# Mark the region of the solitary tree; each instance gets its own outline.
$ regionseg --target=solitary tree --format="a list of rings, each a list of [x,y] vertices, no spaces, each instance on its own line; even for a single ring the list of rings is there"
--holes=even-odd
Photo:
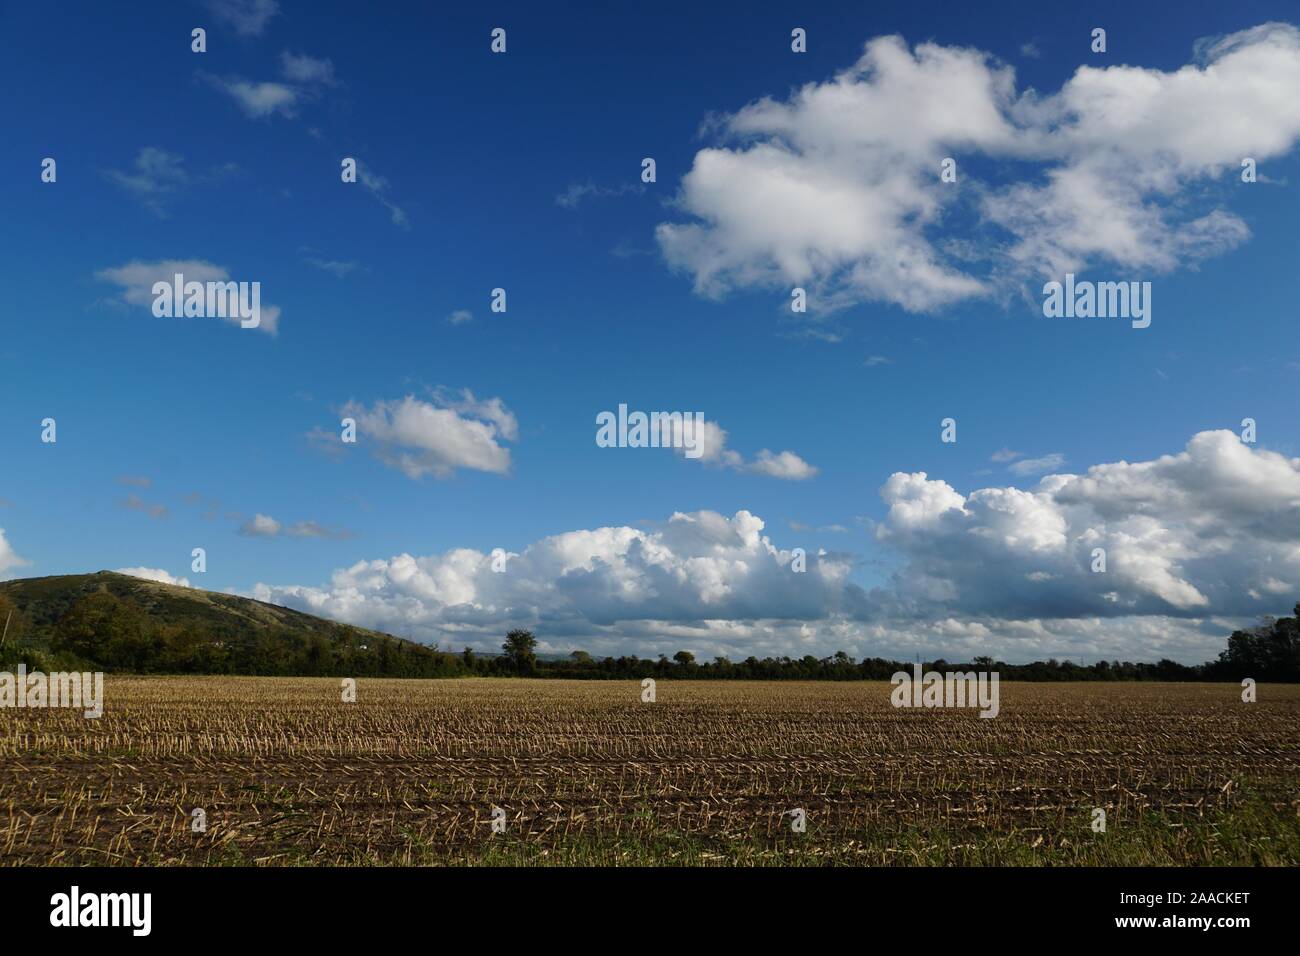
[[[521,674],[530,674],[534,671],[536,662],[535,649],[537,642],[531,631],[518,629],[508,632],[505,642],[502,646],[514,672]]]

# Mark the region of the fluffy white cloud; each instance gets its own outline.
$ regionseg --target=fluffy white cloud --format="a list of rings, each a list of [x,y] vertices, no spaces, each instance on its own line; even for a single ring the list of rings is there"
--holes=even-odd
[[[342,416],[354,418],[357,423],[358,443],[368,445],[381,460],[415,480],[429,473],[438,478],[447,478],[460,468],[503,474],[510,470],[510,450],[501,443],[518,439],[518,426],[514,416],[498,397],[480,402],[467,388],[456,398],[443,391],[436,391],[429,402],[409,395],[399,400],[380,400],[369,406],[350,401],[342,410]]]
[[[699,435],[695,434],[694,420],[685,418],[680,421],[673,418],[668,426],[672,444],[680,455],[687,458],[685,438],[689,435],[692,445],[700,452],[695,458],[707,465],[734,469],[786,480],[806,480],[816,476],[819,470],[795,453],[787,450],[775,453],[763,448],[754,459],[747,461],[742,454],[728,447],[729,433],[716,422],[705,419]]]
[[[804,574],[793,570],[794,550],[771,541],[760,518],[745,510],[728,517],[709,511],[676,514],[658,526],[576,530],[542,539],[506,556],[504,572],[495,570],[491,553],[461,548],[421,557],[404,554],[341,568],[323,587],[257,584],[254,597],[356,624],[459,646],[495,649],[510,626],[533,627],[547,651],[585,647],[597,653],[668,653],[684,647],[702,656],[824,655],[840,648],[859,656],[942,655],[953,660],[985,653],[1013,661],[1058,657],[1207,660],[1221,650],[1227,633],[1263,614],[1289,611],[1300,591],[1300,461],[1243,444],[1231,431],[1209,431],[1194,436],[1183,451],[1150,461],[1100,464],[1081,475],[1049,475],[1032,490],[993,486],[966,494],[923,473],[895,473],[880,490],[887,510],[875,537],[899,558],[892,580],[868,593],[850,578],[858,558],[844,553],[808,553]],[[1107,551],[1106,572],[1093,572],[1093,548]]]
[[[730,518],[706,511],[677,515],[655,529],[612,527],[575,531],[549,537],[505,557],[505,571],[494,571],[492,554],[463,548],[421,558],[403,554],[389,559],[362,562],[335,573],[329,586],[321,588],[258,585],[253,594],[258,598],[389,631],[457,639],[491,647],[507,622],[534,624],[544,620],[547,632],[571,635],[596,635],[616,629],[623,622],[670,622],[694,628],[709,620],[730,621],[777,618],[814,621],[830,612],[860,611],[862,592],[846,582],[851,565],[847,558],[827,553],[807,554],[805,573],[792,571],[793,552],[777,548],[763,533],[764,521],[743,510]]]
[[[899,36],[873,38],[856,64],[824,83],[809,83],[784,101],[762,99],[717,122],[725,143],[700,150],[681,185],[678,205],[689,221],[662,223],[656,233],[667,262],[692,274],[699,293],[716,296],[743,285],[806,285],[814,305],[829,309],[876,299],[919,312],[988,293],[1002,282],[1064,273],[1101,262],[1162,272],[1227,250],[1249,235],[1243,220],[1221,208],[1190,215],[1188,185],[1234,171],[1247,155],[1260,161],[1291,151],[1300,135],[1300,31],[1287,24],[1268,24],[1200,46],[1198,62],[1170,72],[1126,66],[1083,67],[1053,96],[1016,92],[1014,71],[981,51],[923,43],[911,51]],[[1010,186],[977,182],[963,159],[974,154],[1020,164],[1022,181]],[[940,248],[931,236],[961,195],[977,197],[969,226],[954,215],[944,222],[948,241]],[[949,156],[958,159],[960,189],[939,181],[940,162]],[[980,275],[967,272],[970,256],[953,253],[955,247],[976,248],[989,265]]]
[[[233,281],[227,269],[203,260],[165,260],[149,262],[134,259],[125,265],[101,270],[95,274],[95,278],[121,286],[121,300],[130,305],[141,306],[151,310],[155,297],[152,290],[156,282],[173,283],[176,274],[183,274],[185,282],[197,281],[202,283]],[[276,334],[281,311],[279,307],[262,302],[260,306],[260,323],[258,329],[272,335]],[[241,320],[236,314],[225,319],[238,327]]]
[[[133,576],[139,578],[165,584],[187,587],[191,586],[189,579],[172,575],[164,569],[157,569],[144,567],[116,568],[116,573]]]
[[[749,466],[749,470],[773,477],[788,480],[804,480],[814,477],[819,470],[791,451],[783,451],[775,454],[763,448]]]
[[[1248,615],[1277,611],[1277,594],[1300,591],[1300,460],[1246,445],[1231,431],[1209,431],[1195,435],[1180,453],[1145,462],[1118,462],[1094,466],[1082,475],[1061,474],[1044,477],[1035,489],[985,488],[964,497],[946,483],[918,474],[893,474],[881,490],[890,512],[877,530],[878,539],[895,547],[904,559],[885,601],[897,611],[930,615],[944,608],[967,615],[991,615],[1003,618],[1145,615]],[[1093,572],[1095,548],[1105,550],[1106,572]]]
[[[270,516],[257,513],[240,527],[239,533],[248,536],[264,536],[268,537],[277,536],[282,530],[282,524]]]
[[[686,456],[688,437],[693,448],[692,453],[696,459],[706,464],[738,469],[744,466],[743,456],[727,447],[729,433],[715,422],[705,419],[702,428],[697,428],[693,418],[689,424],[684,416],[680,422],[674,419],[669,420],[668,430],[671,434],[670,443],[682,457]]]
[[[3,528],[0,528],[0,580],[6,579],[13,576],[12,572],[16,569],[25,566],[30,563],[17,554],[7,539]]]

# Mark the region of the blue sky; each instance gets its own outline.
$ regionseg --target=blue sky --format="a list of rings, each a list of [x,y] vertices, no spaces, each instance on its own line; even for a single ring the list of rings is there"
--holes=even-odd
[[[1300,596],[1295,536],[1245,548],[1255,528],[1295,528],[1300,351],[1294,340],[1299,120],[1267,96],[1243,102],[1241,76],[1285,84],[1296,47],[1291,4],[1095,4],[1087,13],[1023,4],[934,10],[914,4],[792,5],[503,5],[467,14],[393,2],[374,15],[347,4],[206,3],[5,5],[0,12],[5,335],[0,342],[0,576],[13,577],[139,567],[444,644],[492,648],[511,624],[534,626],[549,648],[616,652],[942,654],[1205,659],[1234,624],[1288,610]],[[132,263],[205,262],[260,286],[280,312],[276,335],[208,318],[156,318],[111,277]],[[739,458],[693,462],[667,450],[597,448],[594,416],[618,407],[704,412]],[[1083,278],[1152,281],[1154,321],[1045,319],[1039,289],[1069,260]],[[846,110],[828,127],[800,87],[821,91],[878,39],[898,35],[848,87],[895,111],[887,123]],[[1112,123],[1146,83],[1170,88],[1166,118],[1216,135],[1148,141]],[[953,505],[933,483],[881,497],[890,476],[923,474],[964,496],[983,488],[1025,490],[1008,529],[998,505]],[[434,415],[418,449],[443,472],[410,476],[391,413],[407,397]],[[1096,190],[1079,198],[1079,221],[1020,228],[1054,201],[1052,171],[1067,169]],[[766,188],[759,150],[776,148],[783,177],[832,213],[801,218]],[[995,119],[950,106],[973,74],[1012,84]],[[946,279],[901,281],[880,264],[895,255],[938,261]],[[1103,588],[1085,565],[1090,532],[1123,555]],[[488,438],[506,467],[475,467],[457,431]],[[755,467],[762,451],[791,452],[808,469],[782,477]],[[368,422],[355,449],[331,443],[346,407]],[[956,156],[959,181],[944,194],[927,173],[935,156]],[[1122,462],[1129,467],[1044,492],[1040,480]],[[1118,218],[1162,225],[1133,239],[1085,226]],[[859,235],[856,201],[884,208],[882,234]],[[1255,445],[1193,436],[1240,428],[1245,416],[1259,423]],[[494,547],[522,557],[498,579],[481,565]],[[1052,101],[1081,70],[1104,73],[1072,100]],[[1259,182],[1242,184],[1235,158],[1259,153]],[[370,182],[341,183],[339,162],[355,156]],[[705,176],[704,154],[736,162],[735,175]],[[807,286],[814,308],[792,315],[790,288]],[[941,502],[925,522],[909,520],[906,502]],[[788,572],[792,548],[808,551],[808,577]],[[791,28],[807,29],[808,53],[790,52]],[[781,108],[777,119],[746,109],[767,96]],[[507,29],[507,53],[489,52],[492,28]],[[940,419],[957,419],[958,441],[940,442]],[[39,441],[44,417],[57,419],[58,443]],[[42,158],[57,159],[57,183],[40,181]],[[206,548],[207,573],[191,571],[191,548]],[[507,289],[505,314],[488,309],[494,287]],[[1108,31],[1104,55],[1088,49],[1096,26]],[[207,53],[189,49],[196,26],[207,29]],[[657,182],[640,182],[645,156],[656,159]],[[953,274],[980,289],[949,295]],[[1178,69],[1206,72],[1180,88]]]

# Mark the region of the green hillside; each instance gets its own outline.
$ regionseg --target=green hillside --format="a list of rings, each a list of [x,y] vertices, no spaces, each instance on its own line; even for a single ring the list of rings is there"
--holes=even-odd
[[[207,673],[360,676],[443,676],[457,671],[457,658],[416,643],[247,598],[150,581],[108,571],[89,574],[0,581],[0,628],[9,617],[9,631],[0,650],[0,667],[11,669],[20,662],[44,670],[88,669],[132,673]]]

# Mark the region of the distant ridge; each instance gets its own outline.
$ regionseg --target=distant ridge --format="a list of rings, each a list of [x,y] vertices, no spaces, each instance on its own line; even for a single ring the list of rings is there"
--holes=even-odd
[[[31,666],[93,666],[103,670],[132,672],[436,676],[448,673],[451,655],[381,632],[330,621],[306,613],[244,597],[154,581],[111,571],[0,581],[0,621],[13,609],[14,618],[0,656],[0,665],[24,660]]]

